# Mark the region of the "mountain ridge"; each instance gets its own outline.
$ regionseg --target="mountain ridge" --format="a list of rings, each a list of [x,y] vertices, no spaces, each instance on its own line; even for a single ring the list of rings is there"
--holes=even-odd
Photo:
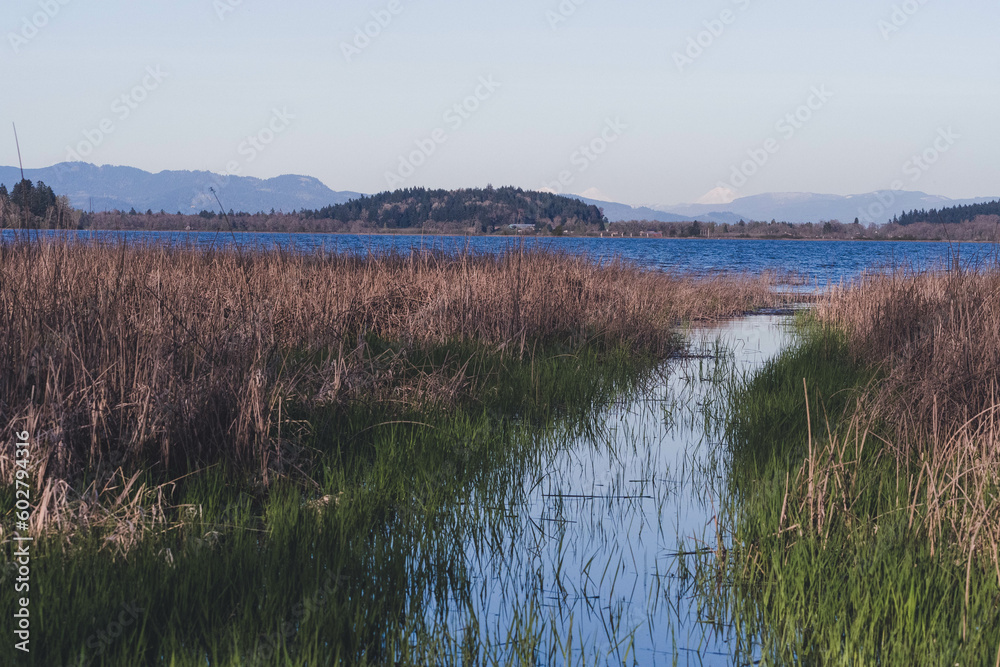
[[[345,202],[360,197],[361,193],[349,191],[333,191],[315,177],[288,174],[266,179],[244,176],[226,176],[206,171],[168,170],[152,173],[133,167],[72,162],[39,169],[25,169],[25,177],[33,181],[43,181],[61,195],[67,196],[74,207],[87,210],[137,209],[195,214],[203,210],[216,210],[218,205],[210,188],[214,188],[227,209],[255,212],[265,212],[272,209],[288,212],[304,209],[314,209]],[[0,166],[0,182],[11,186],[20,180],[19,168]]]
[[[134,167],[70,162],[45,168],[25,170],[25,176],[32,181],[43,181],[61,195],[66,195],[74,207],[86,210],[148,210],[196,214],[203,210],[216,211],[218,205],[210,188],[215,188],[226,209],[251,213],[275,211],[315,210],[360,198],[367,193],[333,190],[314,177],[290,174],[264,179],[246,176],[226,176],[206,171],[186,170],[164,170],[154,174]],[[953,199],[917,191],[897,191],[884,190],[854,195],[839,195],[797,192],[775,192],[736,198],[725,204],[720,196],[715,203],[639,206],[590,198],[575,194],[564,195],[601,208],[609,221],[689,222],[694,221],[734,224],[742,220],[773,220],[796,223],[838,220],[842,222],[885,223],[907,211],[977,204],[993,201],[998,197]],[[0,166],[0,182],[10,187],[20,179],[19,168]]]
[[[983,203],[991,201],[997,197],[980,197],[968,199],[956,199],[914,191],[881,190],[863,194],[843,195],[797,192],[784,192],[766,193],[738,198],[727,204],[682,204],[670,206],[655,205],[652,209],[712,221],[708,216],[719,213],[732,213],[745,220],[774,220],[792,223],[819,222],[836,220],[846,223],[852,222],[857,218],[862,224],[891,222],[894,217],[906,211]],[[730,222],[721,220],[713,220],[717,222]]]

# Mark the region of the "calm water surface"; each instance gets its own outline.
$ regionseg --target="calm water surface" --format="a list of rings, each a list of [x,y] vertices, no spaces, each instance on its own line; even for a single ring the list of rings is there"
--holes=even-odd
[[[317,250],[383,253],[391,250],[406,252],[412,249],[437,249],[456,252],[467,248],[477,252],[496,252],[525,245],[529,247],[545,247],[604,260],[621,258],[649,268],[702,274],[723,271],[745,271],[757,273],[766,270],[796,273],[815,288],[852,279],[869,268],[896,266],[931,268],[944,265],[959,252],[962,264],[972,265],[996,254],[993,244],[928,242],[855,241],[800,241],[591,238],[542,238],[364,235],[201,232],[128,232],[94,231],[90,232],[39,232],[44,235],[68,235],[83,239],[113,240],[124,238],[131,241],[194,245],[204,247],[237,244],[245,246],[281,247],[305,251]],[[15,233],[5,229],[0,238],[11,239]]]
[[[471,608],[457,608],[453,600],[440,601],[438,607],[447,606],[445,626],[462,634],[473,624],[489,653],[506,656],[511,630],[530,620],[541,641],[538,651],[539,664],[731,665],[734,651],[732,629],[699,607],[694,578],[677,553],[716,549],[719,544],[714,518],[726,483],[724,453],[721,443],[725,403],[725,383],[734,373],[752,372],[786,346],[791,337],[786,316],[755,316],[689,332],[697,358],[672,360],[654,385],[603,412],[592,432],[550,448],[540,443],[544,455],[528,473],[497,534],[468,542],[466,549],[467,570],[472,573]]]

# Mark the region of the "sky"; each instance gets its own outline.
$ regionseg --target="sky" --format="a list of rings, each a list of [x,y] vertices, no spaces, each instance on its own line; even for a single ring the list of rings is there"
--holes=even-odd
[[[998,126],[1000,54],[1000,1],[856,0],[785,2],[773,0],[650,1],[570,0],[385,0],[346,2],[240,0],[4,0],[0,15],[0,165],[18,163],[10,124],[16,121],[25,167],[39,168],[71,159],[151,170],[193,169],[266,178],[288,173],[315,176],[333,189],[372,193],[402,187],[456,188],[506,185],[587,194],[635,205],[661,205],[772,192],[861,193],[897,187],[956,198],[1000,195]]]

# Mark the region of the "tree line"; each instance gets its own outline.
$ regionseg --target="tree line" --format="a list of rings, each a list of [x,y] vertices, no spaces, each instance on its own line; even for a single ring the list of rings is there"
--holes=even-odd
[[[514,187],[449,190],[440,189],[410,188],[368,196],[316,210],[307,210],[299,213],[307,219],[327,219],[343,223],[362,221],[376,229],[403,229],[442,225],[469,224],[479,232],[488,233],[510,225],[533,225],[539,230],[556,228],[603,229],[608,222],[599,208],[575,199],[542,192],[528,191]]]
[[[23,179],[15,184],[9,192],[5,184],[0,183],[0,224],[5,228],[31,228],[76,229],[81,213],[73,209],[66,196],[57,196],[51,187],[40,181],[34,184],[31,180]]]
[[[599,208],[572,198],[511,187],[471,189],[452,191],[415,188],[386,192],[315,210],[263,213],[201,211],[196,214],[118,210],[90,213],[74,209],[66,196],[57,196],[46,183],[21,180],[10,191],[0,183],[0,227],[9,228],[136,230],[340,233],[411,233],[415,230],[431,233],[510,233],[573,234],[710,238],[996,241],[1000,235],[1000,201],[907,213],[888,224],[862,226],[857,218],[852,225],[833,220],[801,224],[749,220],[736,223],[636,221],[609,223]]]
[[[990,202],[975,204],[954,206],[940,209],[920,210],[915,209],[896,217],[893,222],[905,227],[917,223],[928,223],[933,225],[942,224],[957,224],[973,221],[980,216],[1000,215],[1000,200]]]
[[[18,184],[11,195],[1,194],[6,204],[3,225],[7,227],[78,229],[173,230],[209,231],[223,230],[283,232],[404,232],[416,229],[429,232],[462,233],[512,232],[511,225],[519,226],[518,232],[529,231],[558,234],[604,231],[608,222],[599,208],[576,199],[512,187],[453,190],[412,188],[377,194],[314,210],[261,213],[202,211],[192,214],[129,210],[88,213],[72,210],[65,197],[56,197],[50,188],[40,181],[36,186],[25,180]]]

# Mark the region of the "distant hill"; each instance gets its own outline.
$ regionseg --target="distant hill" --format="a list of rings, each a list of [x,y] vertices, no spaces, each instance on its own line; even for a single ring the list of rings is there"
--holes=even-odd
[[[74,161],[42,169],[26,169],[26,177],[35,182],[41,180],[58,194],[68,196],[72,205],[83,210],[130,210],[193,214],[219,208],[208,188],[215,187],[226,209],[251,213],[279,211],[315,210],[360,198],[362,193],[332,190],[314,177],[285,175],[265,180],[249,177],[225,177],[203,171],[163,171],[155,174],[131,167],[93,165]],[[754,220],[799,223],[835,220],[850,224],[856,217],[863,223],[885,223],[908,212],[940,210],[989,202],[997,197],[956,200],[921,192],[883,191],[847,196],[810,193],[769,193],[739,198],[722,204],[729,191],[719,187],[717,203],[685,204],[670,206],[635,207],[621,203],[596,200],[577,195],[565,195],[584,204],[599,207],[610,222],[638,220],[657,222],[712,222],[728,224]],[[0,182],[10,188],[21,179],[17,167],[0,167]]]
[[[995,200],[990,202],[955,206],[940,209],[920,210],[914,210],[899,216],[898,225],[908,225],[923,222],[934,224],[958,224],[971,221],[980,216],[995,216],[1000,215],[1000,200]]]
[[[568,195],[601,208],[611,222],[639,220],[658,222],[683,222],[688,221],[715,222],[721,224],[735,224],[742,220],[771,221],[796,223],[819,222],[835,220],[851,224],[857,217],[863,224],[891,222],[894,217],[912,209],[923,210],[937,207],[974,204],[990,201],[991,198],[956,200],[919,192],[897,191],[878,191],[870,193],[848,196],[810,193],[768,193],[738,198],[729,203],[686,204],[639,207],[618,203],[595,200],[576,195]]]
[[[732,221],[715,219],[721,212],[736,215],[737,219],[799,223],[833,220],[849,223],[857,218],[863,223],[886,223],[905,211],[927,209],[936,207],[983,203],[995,198],[981,198],[962,200],[954,200],[921,192],[899,191],[878,191],[864,194],[846,196],[809,193],[769,193],[739,198],[727,204],[688,204],[672,206],[655,206],[656,210],[708,221],[728,222]]]
[[[42,181],[60,195],[68,196],[72,205],[80,209],[100,211],[116,209],[144,211],[148,210],[190,214],[206,210],[216,210],[218,206],[209,188],[214,187],[226,208],[251,213],[274,210],[289,212],[306,208],[313,209],[344,202],[359,197],[359,193],[333,191],[317,179],[308,176],[286,175],[264,180],[251,177],[226,177],[203,171],[163,171],[155,174],[131,167],[115,166],[98,166],[74,161],[46,168],[25,170],[25,177],[35,182]],[[0,167],[0,181],[10,188],[20,180],[20,170],[15,167]]]
[[[462,227],[474,227],[481,232],[489,232],[511,225],[526,225],[556,228],[561,226],[577,229],[599,229],[607,221],[598,207],[568,197],[510,187],[451,190],[412,188],[361,197],[348,202],[303,213],[306,218],[335,221],[341,223],[362,222],[369,228],[392,229],[420,228],[426,224],[438,229]]]
[[[735,224],[741,219],[739,215],[722,211],[709,211],[695,215],[668,212],[647,207],[635,207],[625,204],[592,199],[577,195],[565,195],[589,204],[596,206],[602,210],[610,222],[646,221],[653,222],[691,222],[696,221]]]

